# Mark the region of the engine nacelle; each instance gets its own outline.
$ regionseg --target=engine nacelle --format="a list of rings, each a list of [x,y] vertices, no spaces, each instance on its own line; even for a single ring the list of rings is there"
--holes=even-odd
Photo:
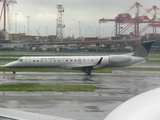
[[[131,56],[123,55],[109,55],[109,62],[114,63],[118,63],[131,61]]]

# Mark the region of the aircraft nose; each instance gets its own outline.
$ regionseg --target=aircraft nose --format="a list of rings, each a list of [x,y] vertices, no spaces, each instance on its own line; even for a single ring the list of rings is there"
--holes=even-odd
[[[9,68],[10,64],[8,63],[2,66],[5,68]]]
[[[8,63],[2,66],[5,68],[10,68],[14,67],[14,62],[9,62],[11,63]]]

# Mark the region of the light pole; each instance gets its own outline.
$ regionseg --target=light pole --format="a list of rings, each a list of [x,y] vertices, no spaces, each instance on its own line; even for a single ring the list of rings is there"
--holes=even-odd
[[[87,37],[87,28],[85,31],[85,37]]]
[[[103,28],[103,39],[104,37],[104,26]]]
[[[24,34],[25,32],[25,25],[24,27]]]
[[[101,33],[100,28],[100,22],[99,24],[99,37],[101,37],[100,31]]]
[[[79,39],[81,36],[81,28],[80,27],[81,21],[79,21]]]
[[[29,18],[31,17],[27,16],[28,20],[28,37],[29,35]]]
[[[69,29],[69,38],[70,36],[70,27]]]
[[[48,27],[46,27],[46,38],[47,36],[47,31]]]
[[[19,34],[21,31],[21,26],[19,24]]]
[[[39,37],[40,35],[40,25],[39,27]]]
[[[19,14],[15,13],[15,34],[17,34],[17,15]]]

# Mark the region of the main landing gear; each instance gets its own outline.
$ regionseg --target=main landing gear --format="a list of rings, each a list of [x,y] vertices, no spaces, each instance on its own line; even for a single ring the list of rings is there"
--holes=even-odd
[[[92,72],[93,67],[89,67],[85,68],[82,70],[85,74],[86,75],[90,76],[91,74],[91,70]]]

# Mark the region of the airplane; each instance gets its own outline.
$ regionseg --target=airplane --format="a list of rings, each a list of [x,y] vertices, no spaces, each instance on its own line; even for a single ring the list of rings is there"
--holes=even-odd
[[[156,88],[158,89],[151,90],[136,96],[128,100],[119,106],[110,113],[108,114],[104,120],[160,120],[160,88]],[[41,114],[28,112],[18,110],[7,108],[0,108],[0,117],[8,118],[12,119],[21,120],[72,120],[74,119],[65,118],[54,116]]]
[[[16,74],[15,68],[51,68],[55,67],[69,69],[77,70],[81,70],[87,75],[91,75],[91,73],[93,69],[97,69],[109,67],[121,67],[130,66],[139,63],[145,62],[149,53],[151,46],[154,41],[155,40],[149,40],[145,41],[142,41],[142,42],[133,54],[114,55],[96,56],[47,56],[21,57],[17,60],[6,64],[2,67],[7,68],[8,68],[13,70],[13,74]]]

